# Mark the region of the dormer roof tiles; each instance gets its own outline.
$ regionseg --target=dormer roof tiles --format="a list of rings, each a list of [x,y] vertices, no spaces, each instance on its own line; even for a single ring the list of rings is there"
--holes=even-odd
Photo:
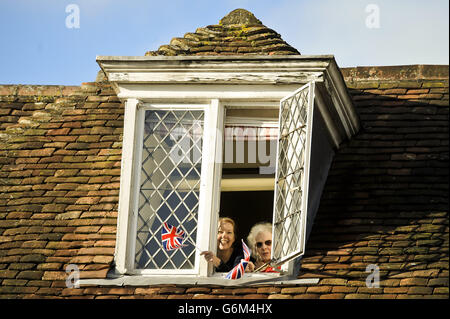
[[[146,52],[145,56],[165,56],[188,55],[287,55],[300,54],[297,50],[286,43],[277,32],[265,26],[251,13],[243,9],[236,9],[220,20],[219,24],[198,28],[194,33],[187,33],[181,38],[179,37],[173,38],[169,44],[160,46],[158,50]]]

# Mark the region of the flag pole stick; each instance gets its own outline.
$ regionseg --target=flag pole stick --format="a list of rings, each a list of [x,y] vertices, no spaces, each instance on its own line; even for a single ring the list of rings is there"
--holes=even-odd
[[[186,238],[195,248],[201,252],[203,251],[189,238]]]
[[[258,272],[259,271],[265,267],[270,265],[270,261],[266,263],[254,270],[254,272]]]
[[[254,270],[255,272],[260,271],[260,270],[265,268],[267,266],[271,266],[272,263],[276,261],[275,259],[271,259],[271,260]],[[280,264],[276,264],[273,266],[271,267],[279,266],[284,263],[284,262]]]

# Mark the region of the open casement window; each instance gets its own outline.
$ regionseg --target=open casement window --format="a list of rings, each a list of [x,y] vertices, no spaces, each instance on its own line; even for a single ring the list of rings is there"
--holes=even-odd
[[[314,94],[314,82],[310,82],[282,100],[280,104],[278,145],[274,201],[272,244],[272,260],[277,265],[283,265],[282,269],[287,271],[287,262],[303,254],[305,245],[306,229],[307,218],[310,154],[312,135],[312,125]]]
[[[225,107],[218,102],[207,105],[157,105],[141,103],[136,114],[136,124],[135,167],[133,181],[133,213],[130,219],[130,245],[127,253],[130,273],[146,275],[200,275],[214,275],[211,267],[201,271],[201,256],[195,246],[202,246],[204,250],[214,250],[217,222],[220,193],[222,160],[217,159],[227,155],[224,144],[230,128],[241,133],[236,136],[254,140],[278,138],[274,187],[272,258],[276,265],[282,265],[282,273],[293,273],[292,266],[288,262],[303,254],[306,234],[310,156],[314,99],[314,82],[310,82],[280,101],[278,125],[267,126],[268,121],[257,130],[253,128],[249,134],[248,119],[230,117],[225,127]],[[162,244],[161,233],[165,222],[185,231],[185,247],[167,251]]]
[[[212,154],[206,151],[204,137],[207,136],[207,140],[216,139],[208,133],[213,129],[204,123],[211,114],[210,105],[150,105],[142,104],[137,113],[137,140],[135,152],[137,168],[134,173],[134,187],[133,214],[131,220],[131,243],[128,255],[131,272],[137,274],[182,274],[191,275],[199,273],[199,256],[195,247],[199,241],[199,236],[203,236],[199,230],[206,223],[211,223],[205,215],[211,215],[210,210],[206,208],[208,201],[200,197],[208,196],[209,183],[205,180],[209,174],[205,162],[213,162],[204,154]],[[167,251],[162,243],[162,233],[164,222],[184,232],[184,247]]]

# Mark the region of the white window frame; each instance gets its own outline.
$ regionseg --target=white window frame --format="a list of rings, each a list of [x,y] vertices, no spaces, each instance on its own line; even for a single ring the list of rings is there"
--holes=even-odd
[[[292,275],[295,270],[294,264],[297,258],[303,255],[305,251],[306,239],[306,231],[308,200],[309,196],[308,192],[309,186],[309,181],[312,135],[312,131],[315,90],[315,82],[311,81],[284,98],[280,102],[280,111],[279,124],[281,121],[281,110],[283,102],[295,96],[306,89],[308,92],[308,99],[306,107],[306,123],[303,123],[306,127],[305,156],[303,171],[304,176],[302,185],[298,185],[297,188],[301,189],[301,205],[300,209],[301,213],[300,218],[300,231],[297,235],[299,241],[299,245],[298,249],[279,259],[281,260],[276,260],[281,266],[282,270]],[[275,218],[276,214],[275,209],[278,188],[275,187],[274,194],[273,223],[275,223]],[[279,146],[277,146],[277,152],[276,175],[278,175],[279,153]],[[272,243],[275,243],[275,228],[272,234]],[[272,260],[274,257],[274,250],[272,250]],[[280,137],[277,142],[280,143]]]
[[[216,160],[217,156],[222,156],[220,148],[222,148],[224,135],[219,136],[218,132],[223,132],[226,107],[233,107],[236,103],[228,103],[219,99],[212,99],[207,103],[192,103],[188,104],[174,103],[151,103],[132,98],[126,100],[125,107],[123,147],[118,224],[116,250],[115,257],[116,271],[123,275],[161,277],[173,276],[173,278],[201,278],[220,279],[228,282],[223,273],[214,273],[212,265],[207,263],[196,250],[195,268],[187,270],[142,270],[134,268],[135,238],[135,218],[134,213],[137,209],[137,201],[136,197],[139,193],[139,181],[141,156],[140,143],[143,133],[143,112],[148,109],[204,109],[204,127],[200,192],[197,233],[197,245],[202,250],[211,250],[216,253],[217,246],[216,242],[222,166],[221,160]],[[280,274],[264,273],[245,273],[246,279],[277,278]],[[290,260],[282,267],[286,274],[291,276],[294,272],[294,261]],[[248,109],[257,108],[261,103],[245,102],[244,108]],[[248,121],[248,119],[236,119],[230,118],[230,122],[237,124]],[[269,108],[280,108],[281,99],[276,103],[269,103]],[[262,124],[263,120],[252,122]],[[273,125],[273,121],[266,121]],[[290,94],[295,94],[296,90]]]
[[[200,258],[199,251],[196,250],[195,264],[193,269],[177,270],[164,270],[136,269],[134,265],[136,241],[136,226],[140,177],[144,120],[146,110],[204,110],[202,161],[200,181],[200,190],[197,233],[197,246],[202,250],[210,250],[213,241],[201,240],[205,238],[212,238],[211,233],[212,227],[208,226],[217,223],[217,219],[213,216],[218,214],[218,207],[215,214],[210,213],[214,204],[218,185],[215,176],[220,168],[215,165],[215,154],[221,142],[217,136],[218,129],[223,122],[223,109],[218,100],[212,100],[210,104],[178,104],[174,103],[160,104],[143,103],[135,99],[128,99],[125,105],[123,149],[118,224],[116,251],[116,268],[119,273],[135,275],[155,275],[159,276],[176,275],[184,275],[207,276],[211,271],[210,266]]]
[[[134,189],[139,190],[141,180],[142,154],[142,148],[145,119],[145,112],[149,110],[166,111],[183,110],[204,111],[204,127],[208,121],[208,117],[209,105],[203,104],[184,105],[176,104],[150,104],[142,103],[137,112],[137,140],[138,144],[135,150],[136,156],[134,166],[140,169],[134,170]],[[129,273],[140,275],[190,275],[198,274],[200,265],[198,253],[196,251],[195,264],[193,269],[180,269],[176,270],[154,269],[137,269],[134,265],[136,250],[136,240],[130,240],[129,254],[128,258],[133,261],[132,269]],[[202,151],[202,166],[200,178],[200,194],[208,194],[209,190],[204,186],[210,184],[204,180],[208,178],[204,164],[209,160],[203,156],[210,154]],[[199,202],[198,221],[197,232],[201,226],[203,220],[206,213],[204,205],[201,205],[204,196],[200,195]],[[133,217],[131,221],[131,230],[130,237],[136,238],[137,213],[132,213]],[[137,212],[139,203],[138,199],[133,197],[133,212]],[[204,129],[203,140],[207,137]],[[132,196],[138,195],[138,193],[134,193]]]

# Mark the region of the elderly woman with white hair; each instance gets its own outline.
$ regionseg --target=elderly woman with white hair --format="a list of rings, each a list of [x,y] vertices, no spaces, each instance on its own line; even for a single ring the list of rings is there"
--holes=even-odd
[[[272,239],[272,224],[267,222],[261,222],[254,225],[251,229],[249,234],[247,238],[252,254],[255,259],[254,268],[257,269],[263,266],[265,266],[258,271],[265,272],[278,272],[267,263],[269,263],[271,259]]]

